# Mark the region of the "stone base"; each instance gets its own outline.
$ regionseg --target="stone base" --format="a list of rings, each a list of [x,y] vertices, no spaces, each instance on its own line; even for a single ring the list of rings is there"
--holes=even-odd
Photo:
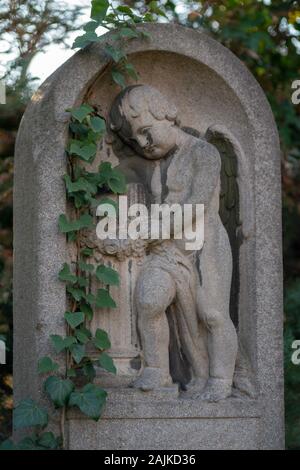
[[[67,422],[69,442],[69,449],[74,450],[84,449],[95,450],[193,450],[216,449],[263,449],[261,422],[261,412],[259,404],[256,400],[244,400],[231,398],[218,403],[209,403],[177,396],[176,389],[167,389],[157,392],[141,392],[137,390],[125,390],[111,391],[104,414],[98,423],[87,419],[80,413],[76,411],[69,413]]]

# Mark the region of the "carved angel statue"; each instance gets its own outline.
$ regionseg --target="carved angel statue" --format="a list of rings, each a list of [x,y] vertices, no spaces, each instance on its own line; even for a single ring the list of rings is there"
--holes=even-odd
[[[226,139],[220,140],[221,132],[210,130],[205,138],[201,138],[197,132],[192,129],[180,127],[177,117],[177,109],[155,88],[143,85],[129,86],[117,96],[112,105],[109,120],[111,131],[116,138],[114,150],[120,160],[120,168],[125,174],[129,183],[137,183],[142,186],[147,202],[174,204],[204,204],[204,244],[200,250],[186,250],[185,239],[175,239],[172,230],[170,240],[143,240],[147,254],[135,288],[135,301],[138,317],[138,326],[143,355],[143,369],[131,386],[147,391],[169,386],[174,382],[180,383],[189,396],[217,402],[231,395],[238,348],[237,335],[230,313],[230,300],[232,313],[236,317],[238,281],[232,280],[233,260],[236,279],[238,277],[237,266],[238,238],[236,229],[239,224],[238,215],[238,192],[232,187],[230,205],[221,197],[228,196],[223,184],[230,183],[230,173],[237,172],[233,153],[230,171],[221,164],[221,158],[216,144],[226,145]],[[226,231],[219,213],[220,196],[227,227]],[[235,219],[235,227],[231,229],[231,219]],[[121,250],[124,254],[124,242],[120,241]],[[225,176],[221,184],[221,168]],[[227,150],[233,149],[227,141]],[[225,177],[229,171],[229,180]]]

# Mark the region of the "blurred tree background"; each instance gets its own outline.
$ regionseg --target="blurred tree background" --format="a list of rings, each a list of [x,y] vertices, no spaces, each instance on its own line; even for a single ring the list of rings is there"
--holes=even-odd
[[[162,0],[157,2],[166,13],[168,20],[206,32],[233,51],[252,72],[266,93],[275,115],[281,139],[282,158],[283,209],[285,309],[285,378],[286,426],[287,448],[300,450],[300,367],[291,363],[291,344],[296,339],[300,339],[300,105],[294,105],[291,100],[293,80],[300,79],[300,0],[222,0],[192,1]],[[0,337],[4,336],[9,350],[7,366],[0,366],[0,441],[10,434],[12,399],[11,363],[12,333],[12,212],[13,152],[16,133],[26,104],[35,87],[35,81],[28,73],[28,67],[36,54],[52,43],[64,43],[68,33],[80,29],[79,21],[82,14],[82,8],[57,0],[30,0],[24,1],[2,0],[0,8],[0,42],[5,41],[7,52],[15,56],[7,68],[5,79],[7,83],[7,105],[0,105]],[[126,4],[142,12],[150,1],[129,0],[121,2],[113,2]]]

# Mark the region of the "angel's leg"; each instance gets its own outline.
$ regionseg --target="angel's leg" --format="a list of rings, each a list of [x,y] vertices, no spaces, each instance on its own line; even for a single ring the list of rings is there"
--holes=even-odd
[[[203,399],[214,401],[230,397],[237,352],[237,336],[235,328],[230,318],[229,309],[230,293],[232,270],[232,263],[230,246],[226,231],[219,221],[215,221],[216,223],[211,227],[206,227],[206,240],[201,257],[201,266],[202,284],[199,290],[199,310],[201,318],[207,329],[208,335],[209,373],[209,378],[202,396]]]
[[[169,370],[169,327],[165,311],[175,296],[175,284],[170,275],[166,272],[158,268],[149,268],[145,267],[140,276],[137,283],[135,295],[136,304],[138,315],[138,323],[141,340],[145,366],[141,375],[133,382],[132,386],[146,390],[150,390],[166,386],[172,383]]]

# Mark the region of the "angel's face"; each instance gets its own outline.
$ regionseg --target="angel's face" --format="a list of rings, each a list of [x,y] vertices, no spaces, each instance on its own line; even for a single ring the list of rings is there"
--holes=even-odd
[[[158,159],[162,158],[171,150],[176,146],[176,133],[174,123],[166,119],[160,120],[155,119],[149,111],[145,110],[137,117],[126,117],[131,127],[132,135],[130,140],[135,148],[147,159]]]

